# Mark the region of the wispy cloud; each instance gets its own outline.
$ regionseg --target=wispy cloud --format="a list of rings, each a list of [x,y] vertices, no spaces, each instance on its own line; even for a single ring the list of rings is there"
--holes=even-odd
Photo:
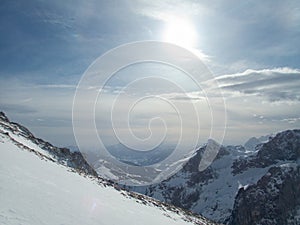
[[[245,72],[241,73],[220,76],[216,78],[220,88],[225,92],[225,94],[231,93],[233,94],[237,92],[246,95],[255,95],[263,97],[272,102],[277,101],[300,101],[300,70],[284,67],[286,68],[279,68],[259,70],[246,70]]]
[[[166,99],[178,101],[197,101],[205,99],[202,92],[193,92],[181,93],[177,92],[179,93],[168,93],[159,95],[158,97],[166,98]]]
[[[20,114],[29,114],[36,113],[37,111],[36,109],[30,106],[23,104],[11,104],[1,103],[0,107],[0,111],[9,112]]]
[[[44,85],[36,85],[35,88],[48,88],[52,89],[50,88],[57,89],[74,89],[78,86],[74,85],[66,84],[46,84]]]
[[[177,0],[173,1],[172,0],[162,1],[156,0],[152,1],[142,0],[137,0],[135,1],[136,3],[135,7],[136,13],[138,13],[143,15],[158,20],[166,21],[169,19],[170,15],[188,15],[190,16],[202,14],[204,17],[205,13],[203,12],[207,12],[207,8],[203,5],[194,1]]]

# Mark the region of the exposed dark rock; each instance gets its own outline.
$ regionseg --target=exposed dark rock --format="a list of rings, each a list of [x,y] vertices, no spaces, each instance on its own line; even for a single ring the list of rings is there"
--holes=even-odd
[[[261,145],[259,150],[257,154],[248,158],[240,160],[236,160],[232,165],[233,173],[234,174],[242,173],[249,168],[264,168],[275,164],[280,161],[287,160],[297,160],[300,156],[300,130],[288,130],[283,132],[279,133],[274,137],[270,139],[270,141]]]
[[[233,212],[229,224],[232,225],[249,225],[258,224],[262,225],[285,224],[299,224],[300,222],[299,218],[296,218],[296,208],[300,206],[300,167],[295,165],[290,167],[273,167],[269,169],[268,173],[259,180],[257,184],[252,185],[245,189],[241,188],[238,193],[235,202]]]
[[[280,160],[297,160],[300,156],[300,130],[287,130],[278,134],[268,142],[264,144],[256,156],[260,159],[266,161],[270,164]]]

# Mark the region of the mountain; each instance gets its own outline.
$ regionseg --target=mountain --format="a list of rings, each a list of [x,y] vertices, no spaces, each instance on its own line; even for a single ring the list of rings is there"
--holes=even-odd
[[[274,135],[264,135],[266,136],[262,136],[258,138],[254,137],[250,138],[244,145],[244,146],[247,151],[254,151],[256,150],[256,146],[258,146],[258,145],[263,143],[268,142],[268,140]]]
[[[300,201],[297,195],[300,189],[299,183],[300,145],[300,130],[289,130],[277,134],[268,141],[257,145],[256,151],[248,151],[242,146],[221,146],[220,150],[216,158],[210,166],[204,171],[199,172],[198,168],[205,146],[197,150],[196,154],[185,164],[181,170],[166,180],[154,185],[139,187],[127,187],[132,190],[195,212],[201,214],[210,219],[223,223],[235,225],[252,224],[299,224]]]
[[[300,224],[300,169],[299,164],[293,163],[288,163],[277,166],[271,167],[265,175],[255,184],[245,188],[241,188],[237,194],[232,214],[230,220],[230,225],[245,225],[260,224],[264,225],[283,224],[295,225]]]
[[[145,225],[159,224],[168,225],[179,224],[183,225],[194,224],[209,225],[214,223],[202,217],[189,212],[136,193],[129,192],[122,189],[117,185],[107,180],[98,177],[97,173],[86,162],[80,152],[71,152],[65,148],[58,148],[34,136],[28,129],[16,123],[10,122],[4,113],[0,113],[0,152],[1,156],[0,165],[0,224],[6,225],[15,224],[29,224],[33,225],[48,224],[102,224],[106,225],[117,224],[141,224]]]
[[[247,154],[243,146],[234,146],[222,147],[213,163],[204,171],[199,171],[198,168],[205,146],[198,150],[194,156],[186,163],[180,171],[161,183],[156,184],[144,187],[133,187],[130,189],[147,195],[165,202],[171,203],[179,207],[185,208],[204,215],[209,218],[224,223],[230,217],[234,202],[235,196],[240,186],[255,182],[267,171],[261,171],[257,174],[257,170],[251,170],[243,174],[235,176],[231,172],[231,167],[234,161],[242,157],[246,157]]]
[[[236,197],[235,202],[230,220],[230,224],[235,225],[240,225],[261,224],[265,225],[274,224],[286,224],[295,225],[300,224],[300,130],[289,130],[278,134],[268,142],[263,145],[257,154],[241,161],[237,162],[234,167],[235,172],[240,173],[250,168],[268,168],[267,173],[259,179],[257,183],[240,189]]]
[[[79,151],[72,152],[66,148],[58,148],[43,140],[35,137],[28,129],[19,124],[10,122],[4,114],[0,112],[0,151],[1,155],[0,166],[0,224],[132,224],[215,224],[208,219],[231,225],[249,225],[258,224],[263,225],[278,224],[295,225],[300,223],[300,130],[289,130],[281,132],[256,145],[255,151],[249,151],[243,146],[220,146],[220,151],[211,165],[205,171],[199,171],[198,167],[205,150],[205,146],[201,147],[188,158],[181,170],[162,182],[148,186],[127,187],[131,192],[126,191],[117,184],[99,177],[93,167],[86,163],[85,159]],[[194,214],[189,211],[203,215],[209,219]],[[153,198],[146,197],[140,194],[145,194]]]

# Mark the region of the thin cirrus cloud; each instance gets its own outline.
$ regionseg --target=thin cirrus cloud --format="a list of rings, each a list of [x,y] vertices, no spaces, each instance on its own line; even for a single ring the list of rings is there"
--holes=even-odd
[[[223,90],[225,94],[237,92],[246,95],[255,95],[266,98],[267,100],[272,102],[281,101],[300,101],[300,70],[296,69],[286,68],[274,68],[276,69],[252,70],[247,70],[244,72],[230,75],[226,75],[220,76],[216,79],[219,84],[219,87]]]
[[[299,106],[300,94],[299,88],[300,86],[300,69],[286,68],[278,68],[258,70],[247,70],[241,73],[230,74],[219,76],[213,81],[219,85],[213,86],[212,80],[204,82],[203,85],[212,98],[217,98],[224,97],[227,110],[227,119],[226,139],[236,143],[241,143],[241,140],[246,141],[247,137],[264,135],[270,133],[276,133],[282,130],[299,128],[300,123],[299,116],[300,110]],[[223,93],[223,97],[215,93],[217,88]]]
[[[220,76],[216,78],[217,82],[220,86],[213,86],[209,81],[203,84],[204,88],[202,92],[194,91],[183,93],[164,90],[154,91],[158,97],[164,98],[177,104],[184,109],[187,103],[196,103],[199,107],[201,118],[209,118],[209,109],[205,102],[212,100],[211,98],[219,98],[224,96],[210,94],[218,88],[223,92],[226,102],[228,116],[227,135],[227,143],[241,143],[240,140],[246,141],[246,138],[258,134],[266,134],[298,126],[300,121],[297,115],[300,114],[298,104],[300,95],[299,90],[300,83],[299,79],[300,73],[298,69],[284,68],[275,68],[277,69],[254,70],[246,70],[246,72]],[[60,145],[71,144],[65,142],[72,140],[72,126],[71,122],[72,108],[72,102],[76,88],[76,86],[67,84],[37,85],[26,85],[22,83],[17,83],[5,86],[1,89],[2,95],[0,99],[1,109],[13,116],[16,121],[23,121],[24,125],[28,125],[35,132]],[[104,108],[107,100],[109,102],[122,91],[122,87],[107,86],[104,92]],[[53,121],[61,127],[64,139],[60,139],[60,131],[47,133],[45,127],[52,127]],[[149,106],[140,108],[139,114],[146,118],[150,116],[152,107],[151,104],[145,104]],[[187,118],[191,118],[189,122],[193,125],[194,121],[189,110],[184,110],[180,113]],[[131,100],[131,95],[128,95],[124,98],[126,106]],[[99,120],[104,128],[107,121],[100,117]],[[124,109],[120,108],[121,115],[124,114]],[[205,98],[206,91],[210,98]],[[42,121],[37,121],[36,117],[44,120]],[[242,129],[246,131],[242,133],[238,131]],[[140,87],[144,91],[145,86]],[[221,111],[218,112],[221,119]],[[144,95],[145,91],[139,94]]]
[[[178,101],[198,101],[206,99],[202,92],[198,92],[194,91],[196,92],[180,93],[164,93],[159,95],[158,97],[165,98],[169,100]]]

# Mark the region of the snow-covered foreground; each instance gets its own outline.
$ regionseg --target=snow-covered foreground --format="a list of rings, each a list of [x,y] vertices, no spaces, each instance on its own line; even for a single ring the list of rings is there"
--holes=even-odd
[[[165,206],[157,207],[150,204],[143,204],[140,200],[130,197],[123,191],[119,191],[112,187],[101,184],[94,178],[81,176],[73,171],[69,168],[38,156],[20,146],[6,134],[0,132],[0,225],[13,224],[28,224],[32,225],[55,224],[63,225],[67,224],[74,225],[78,224],[117,225],[125,224],[132,225],[134,224],[143,225],[163,224],[161,225],[194,224],[184,220],[185,216],[181,212],[177,213],[167,210]],[[202,222],[197,219],[193,219],[189,218],[198,224],[211,224],[208,222]]]

